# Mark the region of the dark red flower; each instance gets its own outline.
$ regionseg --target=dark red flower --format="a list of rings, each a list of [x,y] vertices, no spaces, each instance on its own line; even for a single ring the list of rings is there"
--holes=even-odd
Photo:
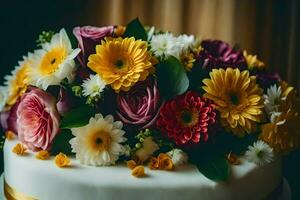
[[[246,69],[247,65],[243,55],[242,52],[234,50],[228,43],[218,40],[206,40],[202,41],[201,45],[203,49],[199,54],[197,58],[197,65],[201,65],[202,69],[206,69],[210,70],[214,68],[231,67],[236,67],[240,69]]]
[[[205,98],[200,97],[197,93],[190,91],[182,95],[177,96],[172,100],[165,103],[160,112],[156,123],[157,127],[162,133],[167,134],[168,137],[174,140],[177,145],[192,144],[201,142],[199,140],[208,141],[208,129],[215,123],[216,119],[216,113],[214,104],[209,100]]]

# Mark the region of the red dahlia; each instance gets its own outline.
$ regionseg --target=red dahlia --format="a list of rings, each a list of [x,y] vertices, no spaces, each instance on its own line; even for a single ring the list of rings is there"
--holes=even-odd
[[[191,144],[200,142],[200,138],[204,141],[208,141],[208,129],[211,125],[215,123],[216,113],[214,104],[209,100],[205,98],[200,97],[197,93],[191,91],[179,96],[177,96],[172,100],[165,103],[160,112],[159,116],[157,120],[157,127],[162,133],[166,134],[175,141],[177,145]]]

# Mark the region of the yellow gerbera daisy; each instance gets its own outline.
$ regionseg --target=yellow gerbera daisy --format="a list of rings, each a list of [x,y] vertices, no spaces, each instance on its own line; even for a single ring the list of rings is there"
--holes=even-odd
[[[51,85],[59,85],[63,79],[67,78],[70,82],[74,75],[73,73],[75,69],[75,63],[74,59],[80,51],[80,48],[72,49],[71,43],[65,30],[61,28],[60,32],[53,35],[50,42],[42,44],[42,49],[36,50],[33,54],[29,54],[29,58],[31,63],[30,68],[28,75],[30,79],[30,84],[41,88],[45,90]]]
[[[151,62],[151,56],[147,50],[147,43],[140,40],[136,40],[132,37],[130,38],[107,38],[101,42],[101,45],[96,45],[96,54],[90,55],[89,58],[88,67],[100,75],[103,80],[113,88],[116,92],[123,91],[128,91],[136,82],[145,80],[149,74],[153,70],[153,66]]]
[[[9,92],[7,102],[6,100],[6,104],[9,106],[13,106],[15,104],[19,97],[20,97],[26,92],[28,84],[29,84],[28,74],[29,68],[29,62],[27,58],[24,58],[24,61],[20,62],[18,68],[17,66],[11,75],[5,77]]]
[[[243,55],[247,63],[248,68],[251,69],[255,68],[258,69],[263,69],[265,68],[265,64],[256,57],[258,56],[254,55],[248,54],[246,50],[244,50],[243,53]]]
[[[206,92],[203,96],[212,100],[213,100],[216,105],[217,110],[221,113],[221,122],[224,127],[228,130],[239,136],[242,136],[246,133],[250,133],[256,130],[256,123],[261,121],[263,113],[262,89],[260,89],[256,83],[256,79],[254,76],[250,76],[248,71],[242,71],[241,73],[239,69],[226,68],[226,70],[222,69],[213,69],[210,75],[210,79],[204,79],[203,82],[206,85],[202,87]]]

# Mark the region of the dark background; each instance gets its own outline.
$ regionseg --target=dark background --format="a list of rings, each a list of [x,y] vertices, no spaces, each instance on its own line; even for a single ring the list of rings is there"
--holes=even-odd
[[[115,24],[122,22],[126,23],[131,18],[138,16],[148,23],[158,24],[163,27],[158,18],[152,22],[150,19],[158,11],[154,10],[152,15],[147,15],[139,16],[140,12],[132,7],[126,12],[126,3],[144,2],[143,6],[153,3],[157,3],[158,1],[127,1],[122,3],[121,10],[125,17],[120,20],[120,16],[117,18],[111,17],[107,20],[111,10],[120,12],[113,7],[121,5],[113,4],[109,1],[59,0],[47,0],[43,1],[25,0],[17,0],[3,1],[0,2],[0,81],[2,84],[4,75],[8,74],[22,57],[29,51],[36,49],[36,40],[40,32],[51,30],[57,31],[63,27],[70,31],[74,26],[87,24],[100,25],[109,24],[113,22]],[[253,31],[246,30],[242,27],[233,27],[233,40],[237,40],[241,44],[262,55],[262,59],[274,69],[278,70],[283,77],[299,87],[300,67],[300,40],[299,22],[300,17],[299,13],[300,9],[299,2],[295,0],[269,1],[250,1],[242,0],[240,1],[234,1],[235,16],[233,25],[239,24],[244,27],[248,25],[253,28]],[[290,154],[284,158],[284,175],[288,180],[291,186],[293,195],[293,199],[300,199],[300,150]],[[174,31],[182,31],[189,30],[187,26],[183,25],[174,27]],[[255,17],[254,22],[249,20],[245,13]],[[242,21],[240,16],[244,17],[246,21]],[[1,164],[0,171],[4,170]],[[91,5],[98,5],[95,7],[91,8]],[[185,5],[181,9],[187,9]],[[191,4],[192,0],[186,2]],[[98,19],[93,19],[98,15]],[[215,2],[220,3],[220,1],[216,0]],[[148,8],[154,9],[154,6]],[[2,152],[0,157],[2,161]],[[227,1],[223,0],[222,4]]]

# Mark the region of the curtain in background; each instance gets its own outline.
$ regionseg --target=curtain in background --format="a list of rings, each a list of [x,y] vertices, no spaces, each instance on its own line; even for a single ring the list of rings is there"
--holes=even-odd
[[[257,54],[273,71],[278,71],[283,78],[288,81],[300,90],[300,55],[300,19],[300,2],[296,0],[217,0],[88,0],[86,6],[86,12],[83,22],[95,25],[120,24],[126,25],[133,18],[138,17],[146,25],[153,25],[162,29],[180,33],[184,32],[197,35],[204,39],[208,38],[224,40],[232,44],[238,44],[242,49],[246,49],[253,54]]]

